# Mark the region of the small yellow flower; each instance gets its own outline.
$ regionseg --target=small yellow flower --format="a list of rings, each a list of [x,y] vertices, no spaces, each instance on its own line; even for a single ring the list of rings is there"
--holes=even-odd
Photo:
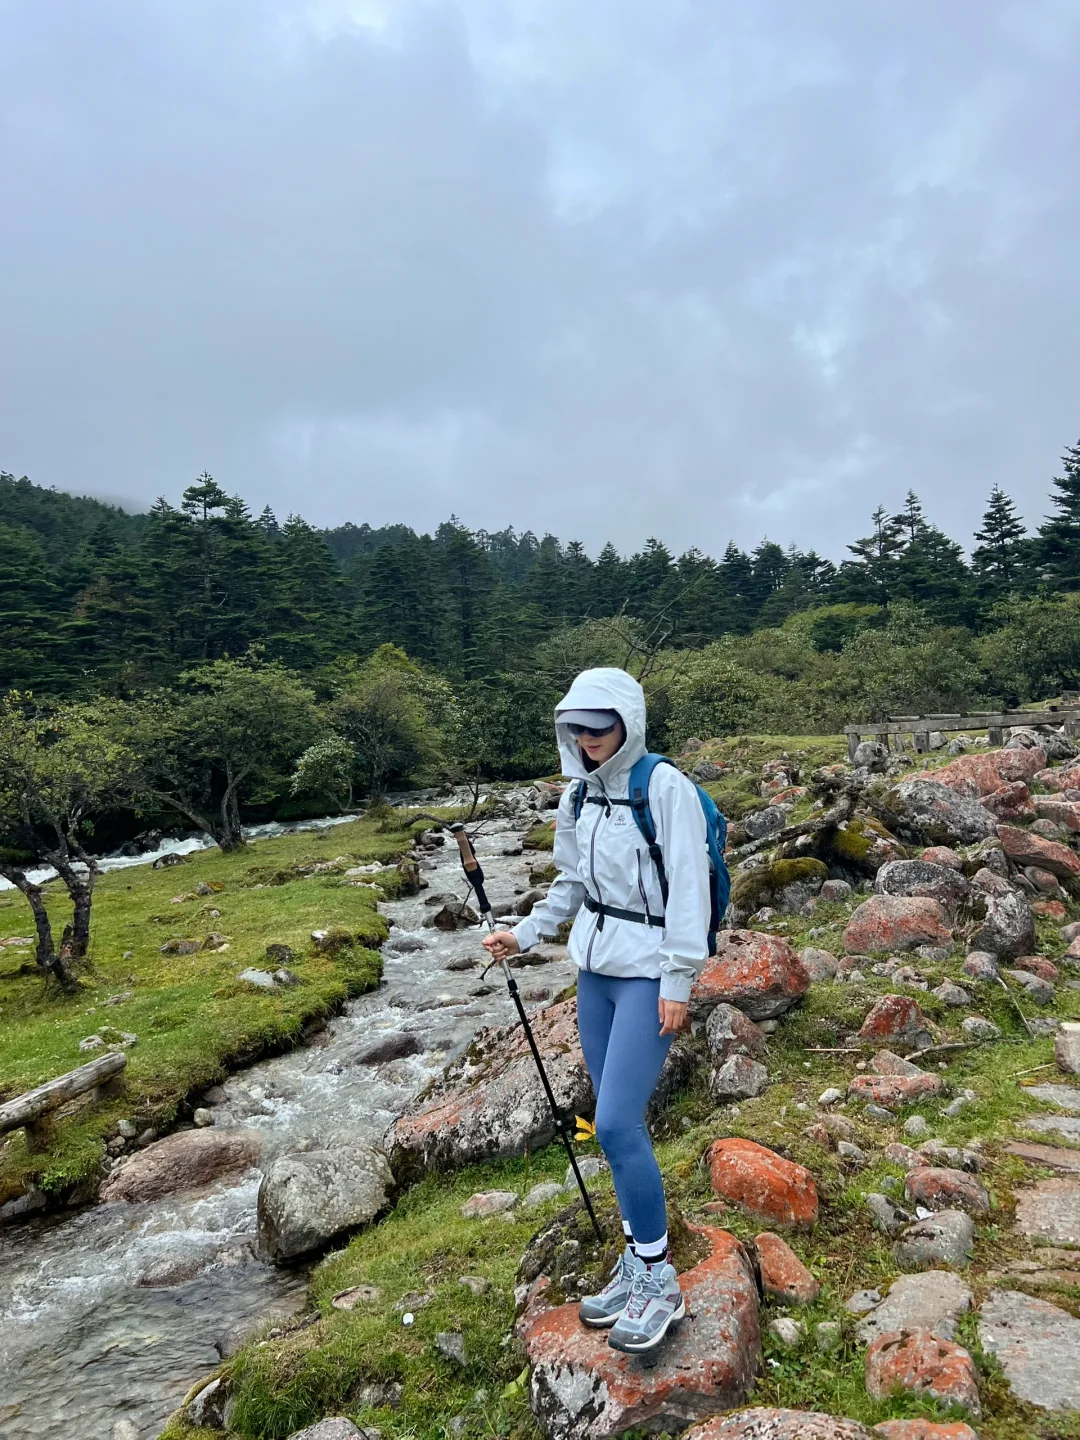
[[[575,1116],[575,1121],[577,1126],[577,1130],[574,1137],[575,1141],[582,1142],[595,1139],[596,1135],[595,1125],[591,1122],[579,1116]]]

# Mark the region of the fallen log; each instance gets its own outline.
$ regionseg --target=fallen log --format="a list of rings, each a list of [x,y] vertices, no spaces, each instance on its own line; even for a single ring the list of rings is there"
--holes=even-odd
[[[89,1091],[96,1091],[95,1100],[111,1092],[127,1063],[127,1055],[122,1051],[104,1055],[74,1070],[0,1105],[0,1135],[21,1128],[26,1130],[28,1144],[33,1151],[47,1146],[49,1135],[48,1120],[52,1113],[69,1100]]]

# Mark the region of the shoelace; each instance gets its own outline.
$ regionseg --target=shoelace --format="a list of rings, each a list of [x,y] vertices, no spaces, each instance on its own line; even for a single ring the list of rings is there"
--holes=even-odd
[[[632,1269],[629,1257],[625,1254],[619,1257],[613,1270],[611,1278],[601,1293],[606,1293],[611,1290],[618,1288],[626,1279],[630,1278]]]
[[[663,1298],[664,1286],[658,1275],[654,1275],[651,1271],[645,1270],[636,1274],[632,1282],[630,1294],[624,1314],[631,1319],[638,1319],[643,1315],[651,1300]]]

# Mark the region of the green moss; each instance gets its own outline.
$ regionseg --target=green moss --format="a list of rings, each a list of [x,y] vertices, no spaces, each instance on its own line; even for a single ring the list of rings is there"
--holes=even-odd
[[[522,843],[525,850],[538,851],[552,851],[554,844],[554,827],[541,823],[532,828],[523,839]]]
[[[737,873],[733,878],[731,898],[737,909],[754,911],[776,899],[787,886],[816,879],[824,882],[828,877],[828,869],[824,863],[810,856],[796,859],[781,860]]]

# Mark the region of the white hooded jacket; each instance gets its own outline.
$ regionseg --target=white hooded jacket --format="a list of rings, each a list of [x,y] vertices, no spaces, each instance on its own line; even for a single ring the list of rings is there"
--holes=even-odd
[[[512,932],[525,952],[565,921],[574,920],[568,947],[577,967],[608,976],[660,978],[660,998],[685,1002],[706,960],[711,906],[705,817],[693,784],[672,765],[657,765],[650,780],[648,797],[669,884],[666,912],[655,867],[629,806],[607,803],[627,799],[631,767],[645,754],[645,697],[637,680],[618,668],[596,668],[579,674],[556,710],[556,728],[564,774],[571,779],[558,807],[553,858],[558,874],[547,895]],[[577,743],[558,719],[560,711],[579,710],[616,710],[626,727],[626,741],[616,754],[593,772],[586,771]],[[662,927],[596,914],[585,907],[586,894],[606,907],[665,917]],[[585,780],[589,798],[603,803],[584,803],[575,824],[573,797],[579,780]]]

